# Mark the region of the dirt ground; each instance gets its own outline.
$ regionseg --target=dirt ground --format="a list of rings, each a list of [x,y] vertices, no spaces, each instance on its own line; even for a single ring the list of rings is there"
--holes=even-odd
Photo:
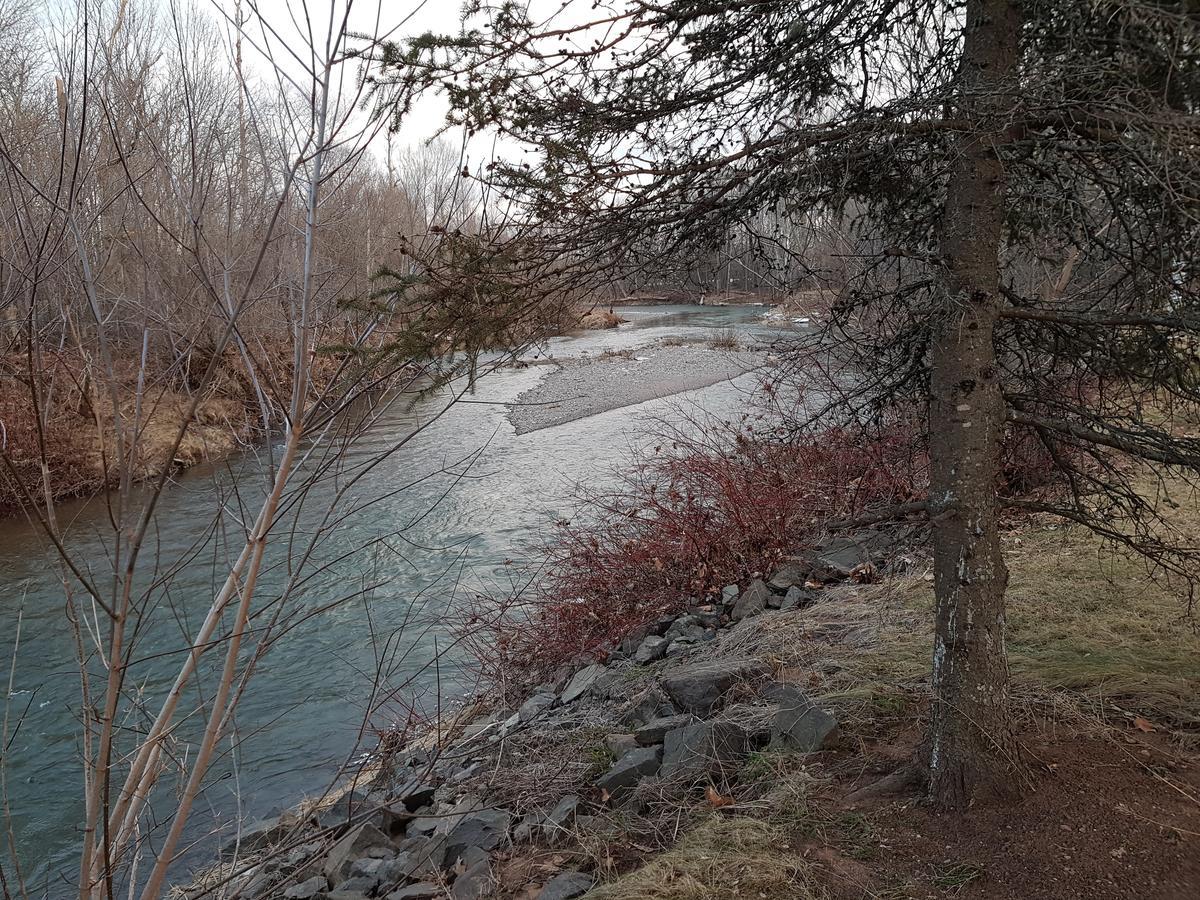
[[[1200,760],[1152,732],[1072,734],[1043,721],[1038,732],[1024,737],[1030,783],[1014,797],[957,814],[936,814],[911,794],[846,804],[846,796],[907,762],[917,736],[912,730],[890,745],[831,755],[825,765],[837,775],[821,799],[856,827],[850,831],[830,829],[833,840],[803,846],[836,896],[846,898],[1028,898],[1032,900],[1127,900],[1179,900],[1200,896]]]

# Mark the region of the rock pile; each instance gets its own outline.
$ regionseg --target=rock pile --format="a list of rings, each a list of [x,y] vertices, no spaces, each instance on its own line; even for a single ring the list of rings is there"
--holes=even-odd
[[[786,559],[770,579],[726,587],[718,601],[651,622],[629,635],[604,663],[593,662],[536,689],[514,712],[477,718],[441,747],[403,750],[390,768],[388,780],[368,793],[352,792],[319,814],[299,840],[294,827],[283,850],[279,823],[265,823],[240,835],[239,853],[261,852],[261,862],[241,874],[230,897],[281,897],[290,900],[351,900],[450,897],[454,900],[498,896],[496,860],[526,843],[563,847],[603,807],[637,802],[638,787],[652,778],[684,789],[728,783],[750,751],[770,747],[810,754],[830,747],[838,738],[838,721],[795,685],[773,681],[769,667],[757,660],[722,653],[718,637],[752,617],[805,606],[816,599],[813,582],[852,577],[879,562],[878,538],[857,539],[807,557]],[[549,742],[581,719],[607,734],[600,748],[609,760],[597,776],[535,809],[506,808],[478,786],[483,774],[503,780],[506,742],[519,734],[544,734]],[[521,895],[553,900],[582,896],[594,882],[588,872],[557,871]]]

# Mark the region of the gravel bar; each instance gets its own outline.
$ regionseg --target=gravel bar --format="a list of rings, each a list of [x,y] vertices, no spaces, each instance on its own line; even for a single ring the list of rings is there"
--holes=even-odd
[[[565,362],[562,367],[547,373],[536,386],[521,394],[509,407],[509,417],[518,435],[566,423],[607,411],[701,388],[736,377],[759,366],[766,356],[758,352],[732,352],[682,346],[645,348],[633,352],[632,358],[615,355]]]

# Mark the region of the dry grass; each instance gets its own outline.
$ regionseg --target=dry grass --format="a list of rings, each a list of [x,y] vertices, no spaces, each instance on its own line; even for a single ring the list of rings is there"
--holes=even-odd
[[[728,327],[714,332],[713,336],[708,340],[707,345],[710,349],[716,350],[735,351],[742,349],[742,343],[734,328]]]
[[[692,829],[676,847],[657,856],[645,866],[617,880],[588,893],[588,900],[725,900],[729,898],[764,898],[771,900],[822,900],[829,895],[817,883],[809,863],[791,847],[784,831],[773,823],[745,817],[726,818],[712,815]]]
[[[1113,548],[1079,527],[1036,527],[1007,536],[1007,559],[1010,570],[1008,651],[1016,691],[1049,700],[1062,693],[1090,712],[1135,714],[1190,732],[1200,725],[1200,634],[1187,615],[1187,586],[1148,570],[1143,559]],[[761,617],[730,633],[720,649],[733,655],[752,651],[770,660],[778,671],[802,673],[817,682],[814,688],[844,716],[875,715],[882,711],[904,712],[906,701],[925,696],[932,642],[932,581],[921,573],[872,584],[829,589],[825,599],[806,611]],[[1200,529],[1200,513],[1193,502],[1171,512],[1184,537]]]

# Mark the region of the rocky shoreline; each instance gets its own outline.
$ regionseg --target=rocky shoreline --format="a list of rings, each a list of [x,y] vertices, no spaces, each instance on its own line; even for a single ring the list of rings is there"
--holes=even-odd
[[[869,581],[889,560],[902,533],[873,530],[834,540],[817,551],[784,559],[770,576],[726,587],[720,597],[636,628],[601,661],[580,660],[579,666],[532,690],[515,709],[497,705],[480,714],[481,701],[436,727],[421,743],[386,754],[369,781],[361,777],[336,802],[248,827],[222,851],[227,860],[178,894],[185,897],[278,898],[301,900],[520,897],[560,900],[583,896],[600,880],[578,848],[603,831],[607,815],[636,812],[653,802],[705,792],[717,806],[750,753],[767,748],[798,754],[818,753],[837,744],[838,720],[787,673],[777,672],[755,652],[754,629],[804,612],[836,583]],[[532,851],[555,851],[557,863],[514,875],[513,858]]]

